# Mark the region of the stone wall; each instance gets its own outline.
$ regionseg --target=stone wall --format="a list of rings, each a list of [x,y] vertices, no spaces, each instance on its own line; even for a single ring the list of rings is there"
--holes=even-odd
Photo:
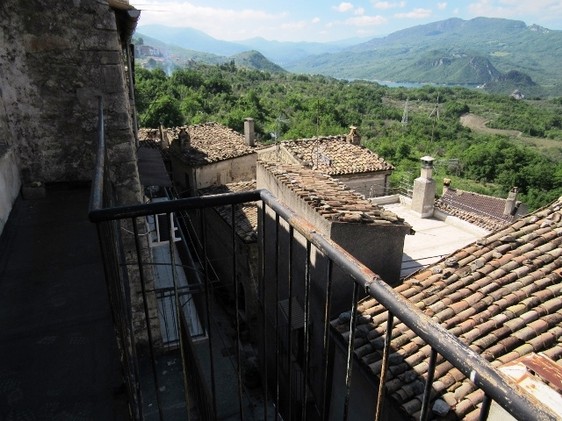
[[[98,121],[98,96],[103,97],[104,108],[105,136],[108,152],[109,177],[115,196],[115,205],[137,204],[142,202],[142,193],[137,166],[136,147],[122,44],[128,41],[122,40],[117,26],[116,13],[121,16],[127,12],[113,10],[106,0],[28,0],[2,0],[0,7],[0,145],[9,139],[13,153],[10,162],[15,162],[19,167],[10,166],[10,177],[15,170],[24,185],[31,183],[82,182],[91,180],[94,172]],[[131,298],[135,326],[141,339],[144,321],[138,273],[131,269],[129,273]],[[123,238],[127,260],[132,264],[136,263],[134,238]],[[158,323],[154,298],[149,304],[153,327]],[[150,249],[145,245],[142,251],[143,256],[148,255]],[[151,288],[151,277],[147,275],[147,287]]]
[[[116,25],[115,13],[104,0],[78,0],[61,2],[57,0],[36,0],[32,1],[4,0],[0,6],[0,81],[2,102],[5,109],[7,127],[16,149],[24,183],[39,181],[46,183],[90,180],[93,172],[97,127],[97,96],[103,95],[105,104],[107,137],[114,165],[114,178],[121,203],[134,203],[140,200],[138,177],[123,57]]]

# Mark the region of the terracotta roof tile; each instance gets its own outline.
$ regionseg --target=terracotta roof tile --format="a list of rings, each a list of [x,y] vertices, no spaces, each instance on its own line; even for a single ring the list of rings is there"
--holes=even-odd
[[[235,229],[238,236],[244,241],[248,243],[257,241],[257,229],[258,217],[257,202],[248,202],[235,206]],[[224,185],[212,186],[198,191],[201,196],[217,194],[251,191],[256,189],[256,180],[237,182]],[[224,220],[232,227],[232,211],[230,206],[220,206],[215,209]]]
[[[201,166],[254,153],[257,148],[249,146],[246,143],[243,135],[227,127],[217,123],[211,122],[207,123],[167,129],[168,138],[177,139],[179,132],[182,128],[186,130],[190,137],[190,146],[181,152],[181,157],[189,164],[195,166]]]
[[[348,142],[345,136],[331,136],[324,137],[286,141],[282,143],[282,146],[303,165],[308,168],[314,169],[326,174],[333,175],[340,175],[384,171],[389,171],[395,169],[392,165],[367,148],[357,145]]]
[[[512,361],[531,352],[544,354],[562,363],[562,199],[492,234],[413,275],[394,289],[417,305],[429,316],[441,323],[495,366]],[[411,415],[419,411],[418,404],[419,395],[411,395],[413,388],[427,373],[430,348],[399,321],[394,328],[391,348],[402,358],[399,375],[392,382],[392,396],[400,399],[401,407]],[[442,365],[445,370],[438,369],[435,375],[433,399],[439,399],[448,404],[457,417],[473,416],[475,407],[482,401],[482,393],[456,369]],[[371,330],[367,335],[371,344],[377,343],[377,351],[361,356],[369,359],[371,365],[380,360],[387,312],[376,300],[369,298],[360,303],[359,310],[363,314],[368,314],[371,320],[367,325]],[[349,327],[336,320],[332,323],[337,331],[345,333]],[[405,362],[411,369],[402,367]]]
[[[459,189],[450,188],[436,201],[435,206],[442,211],[456,217],[467,221],[475,225],[491,231],[499,229],[514,221],[516,217],[509,215],[503,215],[504,211],[506,200],[504,199],[461,190]]]
[[[259,161],[281,183],[297,195],[319,214],[329,221],[336,221],[360,224],[380,224],[407,225],[402,218],[374,204],[355,191],[351,190],[343,184],[326,175],[320,173],[316,171],[304,168],[298,165],[281,164]]]

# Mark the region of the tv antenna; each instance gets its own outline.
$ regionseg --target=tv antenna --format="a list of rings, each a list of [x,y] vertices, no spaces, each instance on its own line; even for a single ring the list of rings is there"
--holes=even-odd
[[[406,126],[408,123],[408,112],[409,98],[407,98],[406,101],[404,108],[402,119],[401,123],[402,123],[403,126]]]

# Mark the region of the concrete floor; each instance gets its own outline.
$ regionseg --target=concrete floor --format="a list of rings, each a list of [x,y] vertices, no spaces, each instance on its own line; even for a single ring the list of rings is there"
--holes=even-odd
[[[107,296],[101,259],[95,226],[87,220],[89,188],[60,185],[47,190],[46,198],[29,200],[17,199],[0,239],[0,420],[127,420],[127,410]]]

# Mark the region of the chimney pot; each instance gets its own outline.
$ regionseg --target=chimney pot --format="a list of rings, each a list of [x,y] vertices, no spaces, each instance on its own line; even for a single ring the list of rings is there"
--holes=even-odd
[[[509,193],[505,203],[504,211],[504,215],[507,216],[509,215],[514,216],[517,211],[517,207],[516,206],[517,202],[517,198],[518,188],[513,186]]]
[[[346,141],[349,143],[356,145],[360,145],[361,137],[358,133],[357,131],[357,127],[355,126],[350,126],[350,131],[348,135],[346,137]]]
[[[421,175],[422,178],[429,179],[427,180],[432,179],[433,164],[434,158],[430,156],[425,156],[420,159],[422,164]]]
[[[450,187],[451,183],[451,179],[447,178],[444,178],[443,181],[443,195],[447,192]]]
[[[244,132],[246,146],[247,145],[252,147],[255,146],[255,140],[254,123],[254,119],[252,118],[246,118],[244,121]]]

